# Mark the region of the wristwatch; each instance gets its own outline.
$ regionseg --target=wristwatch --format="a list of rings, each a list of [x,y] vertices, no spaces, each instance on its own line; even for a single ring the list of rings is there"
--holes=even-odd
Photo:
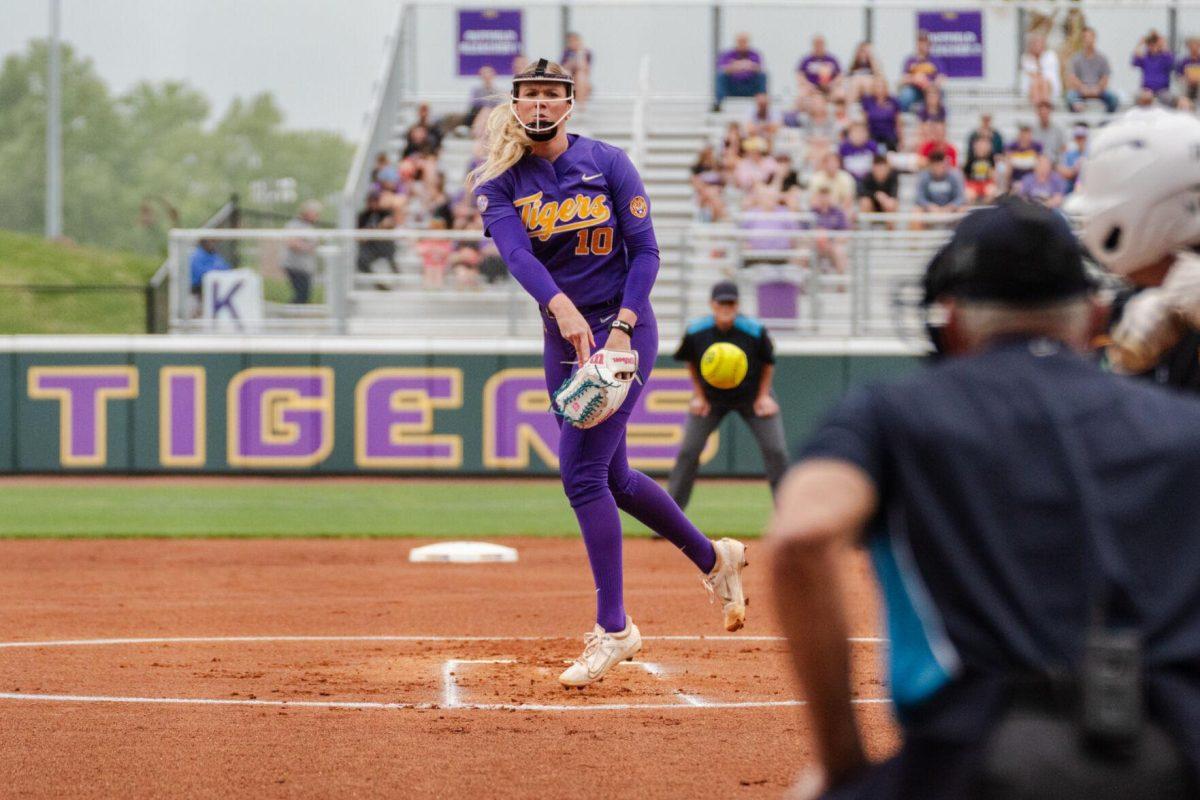
[[[633,333],[634,326],[623,320],[619,319],[614,319],[609,326],[610,330],[619,330],[631,337]]]

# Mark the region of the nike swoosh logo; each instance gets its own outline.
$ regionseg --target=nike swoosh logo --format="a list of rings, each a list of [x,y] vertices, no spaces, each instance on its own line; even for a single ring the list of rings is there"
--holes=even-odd
[[[603,324],[614,318],[616,315],[614,314],[600,319],[600,323]]]
[[[583,181],[591,181],[599,178],[603,176],[603,173],[598,173],[594,175],[583,175],[582,178]]]

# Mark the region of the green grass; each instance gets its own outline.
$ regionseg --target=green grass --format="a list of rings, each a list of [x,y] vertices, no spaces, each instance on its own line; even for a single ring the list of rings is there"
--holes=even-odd
[[[306,480],[239,484],[235,482],[189,483],[89,483],[77,480],[39,485],[12,483],[0,486],[4,512],[0,517],[0,537],[344,537],[423,536],[438,537],[577,536],[578,528],[557,481],[421,481],[399,479],[389,482],[362,482]],[[771,497],[765,482],[731,481],[700,481],[688,510],[692,520],[709,535],[757,536],[767,522]],[[647,529],[625,517],[627,534],[648,535]]]
[[[50,284],[58,286],[91,285],[144,286],[161,262],[145,256],[74,245],[49,243],[39,237],[0,230],[0,286]],[[145,299],[141,292],[42,293],[4,288],[0,290],[0,334],[37,333],[140,333],[145,331]]]

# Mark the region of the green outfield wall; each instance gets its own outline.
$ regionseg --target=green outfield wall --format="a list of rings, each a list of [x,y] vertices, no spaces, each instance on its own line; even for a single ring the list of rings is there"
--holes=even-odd
[[[353,343],[302,349],[303,341],[272,349],[243,342],[188,348],[184,338],[171,349],[139,337],[120,338],[111,349],[92,339],[84,347],[54,349],[54,341],[16,338],[0,351],[0,472],[237,473],[396,474],[409,473],[556,474],[557,432],[534,347],[518,352],[433,354],[376,349],[353,352]],[[856,383],[895,376],[913,368],[915,355],[827,352],[779,355],[775,385],[790,442],[804,436],[837,398]],[[683,368],[661,357],[632,414],[628,435],[630,461],[641,469],[660,474],[671,468],[681,438],[691,388]],[[703,456],[702,475],[751,475],[761,472],[761,460],[747,428],[732,414],[709,442]]]

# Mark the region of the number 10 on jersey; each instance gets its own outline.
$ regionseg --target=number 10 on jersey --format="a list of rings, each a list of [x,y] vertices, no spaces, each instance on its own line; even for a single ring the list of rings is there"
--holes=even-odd
[[[613,240],[613,227],[597,227],[588,229],[581,229],[578,233],[578,239],[574,254],[579,256],[590,255],[606,255],[611,252]]]

